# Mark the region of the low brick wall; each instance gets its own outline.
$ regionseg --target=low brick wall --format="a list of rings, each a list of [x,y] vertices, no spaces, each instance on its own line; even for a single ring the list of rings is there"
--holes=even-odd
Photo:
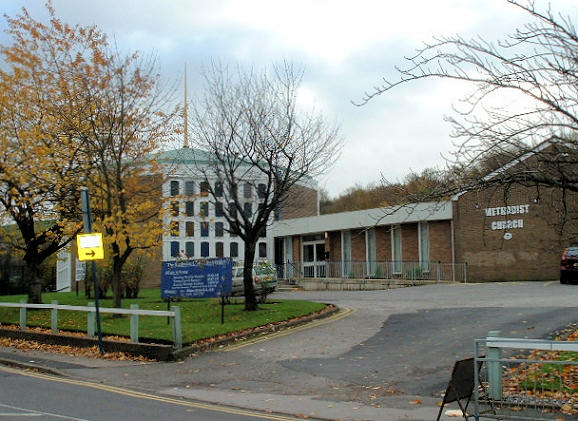
[[[0,328],[0,336],[15,339],[31,341],[54,345],[64,345],[85,348],[98,346],[98,339],[79,336],[59,335],[30,331],[24,331]],[[161,361],[166,361],[174,359],[172,345],[138,343],[103,340],[103,347],[105,352],[124,352],[133,355],[140,355],[144,357]]]
[[[414,281],[409,280],[387,279],[353,279],[331,278],[313,278],[309,279],[299,279],[295,283],[304,290],[308,291],[319,290],[357,291],[372,290],[383,290],[430,284],[437,282],[431,281],[422,281],[418,280]]]

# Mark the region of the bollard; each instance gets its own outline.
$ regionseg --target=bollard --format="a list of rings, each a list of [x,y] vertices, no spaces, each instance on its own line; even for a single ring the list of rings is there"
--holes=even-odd
[[[87,336],[92,339],[95,335],[95,323],[96,315],[94,311],[88,311],[87,314]],[[90,307],[94,307],[94,302],[89,302],[87,305]]]
[[[20,329],[24,331],[25,329],[26,331],[27,317],[27,311],[26,307],[21,307],[20,310]],[[22,304],[26,304],[26,299],[21,299],[20,302]]]
[[[137,314],[132,314],[131,317],[130,327],[130,331],[131,341],[135,343],[139,341],[139,315]],[[138,310],[139,308],[138,304],[132,304],[130,307],[131,310]]]
[[[503,396],[502,377],[502,370],[501,361],[491,361],[494,360],[500,360],[502,356],[502,352],[501,348],[493,347],[488,346],[487,350],[488,366],[489,394],[491,400],[501,400]],[[490,341],[493,338],[499,338],[501,333],[498,329],[494,331],[489,331],[486,341]]]
[[[182,347],[182,339],[181,316],[181,310],[179,306],[174,306],[173,309],[174,313],[175,313],[173,321],[174,344],[175,349],[180,350]]]
[[[58,300],[54,300],[51,302],[54,307],[51,310],[51,330],[53,334],[58,334],[58,310],[57,306],[58,306]]]

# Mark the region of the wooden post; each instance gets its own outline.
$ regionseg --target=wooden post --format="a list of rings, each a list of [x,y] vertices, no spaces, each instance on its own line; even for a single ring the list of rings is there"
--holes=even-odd
[[[135,343],[139,341],[139,315],[137,314],[132,314],[131,317],[130,327],[130,331],[131,341]],[[130,309],[133,310],[138,310],[139,308],[138,304],[131,304]]]
[[[58,310],[57,306],[58,306],[58,300],[54,300],[51,302],[54,307],[51,310],[51,329],[53,334],[58,334]]]

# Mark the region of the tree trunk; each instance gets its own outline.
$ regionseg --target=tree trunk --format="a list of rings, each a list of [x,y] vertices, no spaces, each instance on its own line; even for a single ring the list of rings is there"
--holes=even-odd
[[[26,281],[28,285],[28,303],[38,304],[42,304],[42,281],[41,277],[40,268],[36,263],[32,262],[27,262],[27,268],[25,272],[26,276]]]
[[[245,244],[244,259],[244,284],[245,306],[245,311],[254,311],[258,310],[258,306],[253,285],[253,269],[255,252],[256,240],[250,239],[252,240],[246,240]]]
[[[121,308],[122,304],[122,290],[121,286],[122,276],[122,266],[118,257],[114,257],[113,262],[112,279],[113,297],[114,295],[113,303],[113,307],[117,308]]]

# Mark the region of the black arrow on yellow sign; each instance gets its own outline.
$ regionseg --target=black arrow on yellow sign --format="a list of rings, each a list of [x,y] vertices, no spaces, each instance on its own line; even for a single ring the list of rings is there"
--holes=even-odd
[[[92,257],[96,254],[94,250],[90,250],[89,252],[85,252],[85,254]]]

